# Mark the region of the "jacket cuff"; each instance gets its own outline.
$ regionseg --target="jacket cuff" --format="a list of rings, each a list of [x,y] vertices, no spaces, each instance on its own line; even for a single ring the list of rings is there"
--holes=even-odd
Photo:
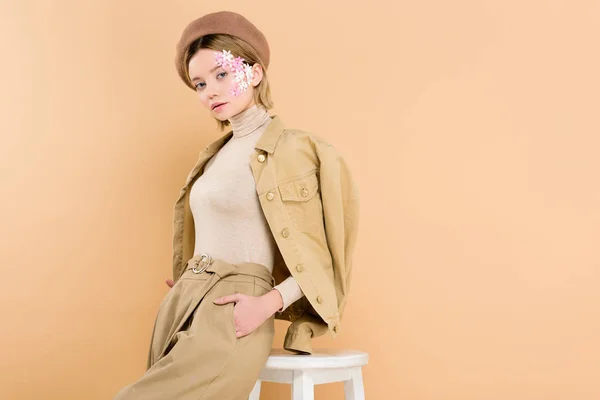
[[[292,322],[287,331],[284,341],[284,349],[302,354],[311,354],[313,350],[312,348],[311,341],[314,337],[318,337],[328,332],[328,327],[320,318],[308,315],[304,315],[293,322]]]
[[[312,336],[312,330],[308,326],[304,325],[300,325],[295,329],[288,329],[284,340],[283,349],[294,352],[300,354],[312,354],[312,346],[311,342]]]

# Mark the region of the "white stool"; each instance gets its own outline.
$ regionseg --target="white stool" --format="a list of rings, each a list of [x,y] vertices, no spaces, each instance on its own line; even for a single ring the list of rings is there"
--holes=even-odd
[[[248,400],[259,400],[261,381],[291,384],[292,400],[314,400],[314,385],[337,382],[344,382],[345,400],[365,400],[362,373],[362,367],[368,363],[368,354],[364,352],[349,350],[317,349],[310,355],[297,355],[281,349],[274,349],[260,375],[250,395]]]

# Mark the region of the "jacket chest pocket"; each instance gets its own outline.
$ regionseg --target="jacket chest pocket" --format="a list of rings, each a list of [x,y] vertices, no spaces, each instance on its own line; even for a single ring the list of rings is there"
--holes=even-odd
[[[304,232],[314,233],[319,230],[322,225],[323,216],[322,213],[322,206],[319,187],[319,182],[315,173],[314,173],[277,186],[280,193],[282,201],[295,229]]]

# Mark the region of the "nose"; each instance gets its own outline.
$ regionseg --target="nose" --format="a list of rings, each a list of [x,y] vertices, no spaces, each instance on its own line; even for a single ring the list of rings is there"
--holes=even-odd
[[[208,94],[208,98],[211,100],[218,95],[215,85],[211,85],[210,89],[207,90]]]
[[[205,101],[209,104],[213,103],[217,100],[214,99],[218,97],[216,91],[212,90],[213,91],[203,93],[205,97],[204,96]]]

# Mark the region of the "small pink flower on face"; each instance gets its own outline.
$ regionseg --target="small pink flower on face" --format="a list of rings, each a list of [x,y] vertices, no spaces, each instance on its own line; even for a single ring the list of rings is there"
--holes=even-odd
[[[251,66],[247,63],[245,63],[243,58],[239,57],[234,58],[230,51],[224,50],[222,52],[215,55],[217,65],[222,66],[225,68],[230,68],[234,74],[236,82],[234,88],[230,90],[230,93],[236,97],[248,89],[253,76],[253,71]]]
[[[223,65],[230,64],[233,59],[233,55],[229,52],[231,51],[223,50],[222,53],[217,53],[215,57],[218,65]]]
[[[232,64],[232,69],[237,70],[242,69],[244,64],[243,62],[244,60],[240,57],[238,57],[232,61],[231,66]]]

